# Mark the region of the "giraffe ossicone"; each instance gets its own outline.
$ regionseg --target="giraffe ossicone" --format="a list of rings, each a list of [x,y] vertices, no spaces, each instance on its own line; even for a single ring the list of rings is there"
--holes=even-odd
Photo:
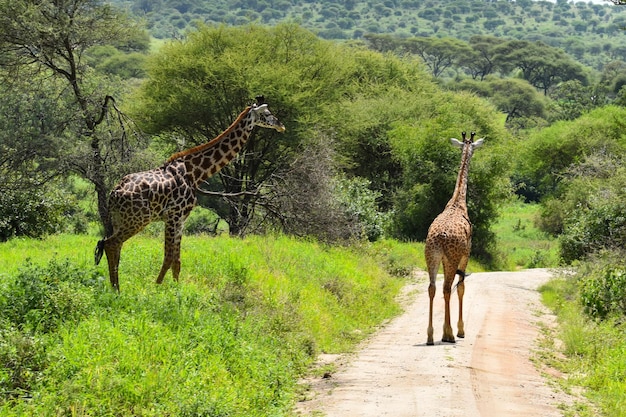
[[[147,171],[126,175],[111,192],[109,198],[108,217],[112,227],[112,234],[97,243],[95,251],[95,264],[99,263],[105,252],[107,257],[111,285],[119,292],[119,279],[118,270],[121,250],[124,242],[136,234],[153,221],[165,221],[164,260],[156,281],[160,285],[168,270],[172,270],[173,277],[177,282],[180,271],[180,246],[184,222],[197,202],[196,191],[202,182],[218,172],[240,152],[253,130],[257,126],[284,132],[286,128],[269,110],[262,96],[257,98],[257,103],[245,108],[230,126],[214,139],[190,149],[174,154],[160,167]]]
[[[436,290],[436,280],[439,267],[443,262],[444,279],[443,288],[445,307],[445,311],[442,341],[454,343],[455,340],[450,322],[450,298],[455,277],[459,274],[459,279],[456,287],[458,292],[459,304],[458,337],[463,338],[465,335],[463,317],[463,299],[465,287],[466,268],[470,257],[472,228],[467,209],[467,188],[470,163],[474,150],[483,144],[483,139],[474,140],[475,132],[471,132],[469,137],[462,131],[462,142],[454,138],[450,140],[453,145],[462,149],[461,163],[454,192],[442,213],[435,218],[429,228],[426,240],[425,255],[430,282],[429,287],[429,322],[427,332],[427,345],[434,345],[433,330],[433,302]]]

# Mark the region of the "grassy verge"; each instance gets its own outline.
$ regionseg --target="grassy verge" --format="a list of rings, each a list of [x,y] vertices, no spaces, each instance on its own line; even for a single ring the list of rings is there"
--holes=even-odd
[[[626,341],[624,337],[626,326],[624,320],[611,319],[600,321],[591,320],[584,312],[579,300],[579,277],[570,274],[556,278],[540,289],[544,302],[557,314],[559,325],[546,340],[548,344],[542,351],[544,361],[564,373],[566,377],[557,380],[566,392],[583,391],[589,401],[582,401],[564,409],[565,416],[595,416],[626,417]],[[554,340],[560,340],[559,345],[555,344]]]
[[[162,239],[137,235],[124,246],[120,268],[121,294],[111,292],[106,277],[106,266],[92,267],[95,237],[62,235],[40,240],[14,240],[0,245],[0,396],[0,414],[8,416],[50,415],[99,416],[289,416],[298,380],[319,352],[344,352],[373,331],[379,323],[400,312],[394,298],[405,281],[402,276],[423,262],[421,245],[387,241],[356,247],[334,247],[283,237],[252,237],[244,239],[185,237],[183,243],[181,282],[175,284],[169,274],[161,287],[153,284],[162,258]]]
[[[539,206],[535,204],[526,204],[519,201],[514,201],[504,207],[498,220],[495,224],[493,230],[498,239],[498,250],[503,258],[504,269],[511,270],[526,268],[555,267],[559,264],[558,244],[556,240],[548,236],[535,226],[535,218],[538,214]]]

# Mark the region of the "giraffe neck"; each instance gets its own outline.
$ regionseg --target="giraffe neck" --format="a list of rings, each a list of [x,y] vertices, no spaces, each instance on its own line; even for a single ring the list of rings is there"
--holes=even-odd
[[[231,125],[231,126],[214,139],[206,143],[185,151],[173,155],[167,162],[180,161],[185,163],[188,179],[196,188],[205,180],[218,172],[233,159],[241,150],[252,132],[255,124],[249,107],[243,111]]]
[[[455,207],[467,212],[466,195],[467,192],[468,178],[470,162],[473,152],[471,144],[463,147],[462,159],[456,183],[455,189],[451,198],[445,208],[450,208]]]

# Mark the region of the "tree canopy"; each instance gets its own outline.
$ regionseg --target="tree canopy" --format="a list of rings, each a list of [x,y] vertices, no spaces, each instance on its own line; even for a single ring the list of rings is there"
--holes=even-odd
[[[229,165],[206,188],[233,194],[234,190],[256,190],[246,204],[256,210],[256,215],[267,219],[268,206],[259,203],[258,196],[270,196],[279,186],[280,180],[298,164],[312,168],[316,165],[302,161],[307,149],[313,146],[331,153],[318,161],[332,176],[366,180],[376,197],[379,211],[397,213],[393,221],[406,224],[425,223],[436,216],[446,203],[435,198],[424,211],[425,217],[406,215],[402,206],[397,206],[399,195],[413,195],[415,178],[432,190],[448,189],[451,196],[456,176],[456,154],[447,143],[447,136],[458,136],[461,130],[475,130],[491,139],[494,153],[486,152],[485,160],[495,161],[500,157],[497,146],[507,138],[504,128],[498,125],[495,109],[479,99],[467,94],[445,93],[434,84],[414,59],[405,59],[322,40],[297,25],[287,24],[271,28],[249,26],[237,28],[220,27],[202,27],[183,41],[171,41],[150,62],[147,79],[135,101],[134,112],[146,130],[159,135],[160,141],[172,151],[211,139],[225,128],[252,96],[263,92],[273,111],[286,125],[287,131],[279,137],[258,131],[236,162]],[[493,203],[507,194],[505,164],[477,162],[475,183],[483,185],[474,189],[475,204],[470,210],[475,214],[477,229],[488,230]],[[442,149],[432,154],[445,157],[451,168],[442,170],[438,175],[446,179],[442,184],[432,185],[433,177],[421,172],[428,167],[442,165],[438,159],[422,164],[414,164],[413,148],[423,141]],[[239,197],[221,214],[238,230],[234,217],[246,213]],[[397,226],[398,237],[420,239],[426,233],[423,226]],[[302,184],[285,192],[293,198],[303,199],[308,185]],[[399,137],[397,132],[406,132],[407,140],[393,140]],[[219,210],[219,200],[207,204]],[[420,199],[428,201],[428,195],[421,195]]]
[[[107,198],[111,180],[107,173],[108,162],[106,157],[125,160],[133,153],[124,137],[123,126],[113,128],[108,122],[108,112],[112,109],[117,109],[113,95],[119,90],[104,77],[98,77],[84,61],[89,49],[99,45],[115,45],[129,49],[146,47],[140,26],[120,10],[100,0],[67,0],[61,1],[39,0],[0,0],[0,65],[7,71],[5,81],[12,77],[27,77],[31,74],[50,74],[63,80],[70,89],[61,91],[62,96],[68,93],[75,108],[74,113],[66,123],[76,140],[72,157],[65,154],[66,160],[74,160],[67,166],[94,184],[98,195],[99,214],[103,223],[107,228]],[[104,123],[108,128],[101,132],[98,128]]]

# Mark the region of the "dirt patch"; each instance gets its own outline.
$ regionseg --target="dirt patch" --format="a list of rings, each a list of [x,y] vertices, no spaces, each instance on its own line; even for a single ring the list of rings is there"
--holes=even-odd
[[[403,295],[405,312],[382,328],[353,355],[321,356],[326,370],[323,375],[305,381],[310,387],[306,400],[299,402],[296,411],[303,416],[351,417],[390,416],[494,417],[499,416],[560,416],[559,404],[571,404],[573,399],[561,392],[555,392],[531,361],[542,323],[554,319],[540,302],[536,289],[550,278],[550,272],[541,268],[514,272],[475,273],[467,278],[464,305],[466,337],[453,344],[440,342],[443,323],[443,298],[439,279],[434,314],[435,346],[426,346],[428,311],[427,279],[423,275],[405,287]],[[452,321],[455,332],[458,315],[458,299],[453,293]]]

